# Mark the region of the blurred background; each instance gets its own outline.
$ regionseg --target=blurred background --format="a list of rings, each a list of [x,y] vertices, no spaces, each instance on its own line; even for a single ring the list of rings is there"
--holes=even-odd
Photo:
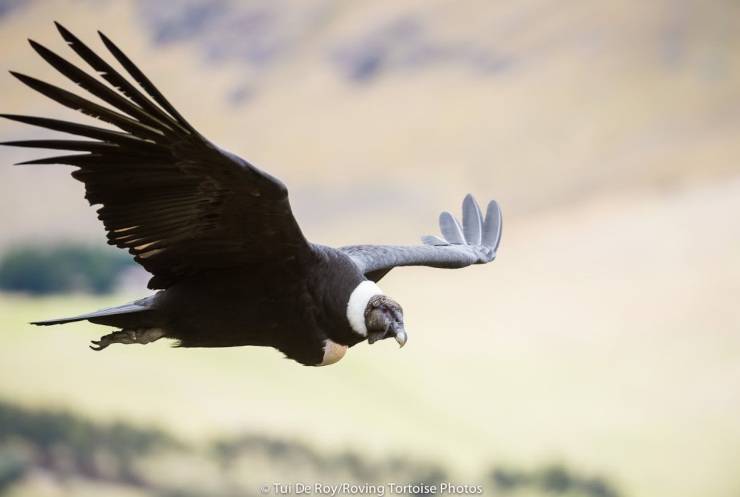
[[[107,329],[84,323],[40,330],[28,321],[76,314],[145,295],[146,274],[105,243],[104,233],[78,184],[63,166],[11,167],[12,163],[45,155],[22,149],[0,149],[0,492],[9,496],[252,496],[264,482],[449,482],[484,486],[486,494],[509,496],[740,496],[740,2],[699,0],[345,1],[41,1],[1,0],[0,7],[1,65],[74,89],[32,52],[25,39],[29,36],[84,67],[57,34],[51,21],[58,20],[109,59],[95,33],[98,28],[113,38],[205,136],[281,178],[289,186],[295,214],[310,240],[327,244],[415,243],[421,235],[435,233],[439,210],[456,211],[469,190],[483,202],[495,197],[504,209],[504,238],[496,263],[462,270],[399,269],[382,280],[384,290],[404,305],[410,342],[401,352],[391,343],[357,346],[332,368],[306,368],[263,349],[173,350],[166,343],[111,348],[98,355],[86,347]],[[2,111],[86,121],[1,74]],[[0,140],[39,138],[49,134],[17,123],[1,122]]]

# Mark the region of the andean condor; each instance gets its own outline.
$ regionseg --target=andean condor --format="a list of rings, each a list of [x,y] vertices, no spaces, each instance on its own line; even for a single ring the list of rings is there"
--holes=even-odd
[[[367,339],[370,344],[392,336],[402,347],[407,341],[401,305],[384,295],[376,283],[394,267],[415,265],[445,268],[458,268],[493,261],[501,238],[501,212],[495,201],[489,203],[485,217],[471,195],[464,199],[462,225],[447,211],[439,216],[442,237],[426,236],[420,246],[357,245],[337,249],[308,242],[293,217],[285,184],[241,158],[215,146],[190,125],[131,60],[108,38],[99,32],[103,43],[140,89],[57,22],[62,38],[109,86],[31,39],[32,48],[59,72],[111,107],[104,106],[29,76],[12,72],[22,83],[61,104],[115,126],[117,130],[40,117],[3,114],[7,119],[88,138],[71,140],[51,139],[8,142],[4,145],[74,151],[78,153],[28,161],[19,164],[64,164],[78,167],[71,176],[84,183],[89,204],[101,206],[97,212],[106,229],[109,243],[128,250],[152,276],[147,286],[157,294],[123,305],[73,317],[32,323],[40,326],[83,321],[120,328],[92,343],[95,351],[113,344],[149,343],[164,337],[177,340],[182,347],[271,346],[304,365],[322,366],[340,361],[348,348]]]

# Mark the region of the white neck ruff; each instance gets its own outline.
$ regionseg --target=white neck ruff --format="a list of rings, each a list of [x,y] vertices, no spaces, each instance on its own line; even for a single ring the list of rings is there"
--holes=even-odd
[[[352,292],[348,301],[346,314],[351,327],[355,332],[363,336],[367,336],[367,330],[365,320],[365,311],[370,300],[374,296],[383,294],[382,290],[372,281],[366,280],[360,283]]]

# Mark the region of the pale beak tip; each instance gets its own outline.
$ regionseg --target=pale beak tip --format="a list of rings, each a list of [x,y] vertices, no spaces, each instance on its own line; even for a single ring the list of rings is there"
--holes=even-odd
[[[400,331],[396,333],[395,338],[398,343],[400,348],[401,348],[406,344],[407,340],[407,336],[405,332],[406,331]]]

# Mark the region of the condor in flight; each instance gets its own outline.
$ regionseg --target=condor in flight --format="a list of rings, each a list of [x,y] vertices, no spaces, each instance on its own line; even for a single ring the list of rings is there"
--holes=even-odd
[[[29,41],[36,52],[62,74],[109,106],[101,105],[30,76],[11,72],[24,84],[59,103],[115,126],[117,130],[40,117],[4,114],[7,119],[75,135],[84,139],[51,139],[8,142],[4,145],[73,151],[71,154],[29,161],[20,164],[64,164],[78,167],[71,176],[84,183],[89,204],[101,206],[97,212],[106,229],[109,243],[128,250],[139,264],[153,275],[147,286],[160,292],[128,304],[70,318],[41,321],[37,325],[53,325],[83,320],[120,329],[93,342],[93,350],[101,350],[112,344],[146,344],[162,338],[175,339],[184,347],[270,346],[304,365],[320,366],[335,363],[343,357],[347,348],[366,340],[370,343],[392,337],[403,347],[407,339],[401,306],[382,292],[376,283],[395,266],[463,267],[493,261],[501,238],[501,213],[496,202],[489,202],[485,218],[472,195],[464,197],[462,225],[447,211],[439,215],[442,237],[425,236],[419,246],[362,245],[332,248],[307,241],[292,214],[286,187],[278,180],[239,157],[221,149],[202,136],[178,112],[133,62],[108,38],[100,32],[102,42],[138,87],[58,23],[59,33],[75,53],[107,84],[34,41]]]

